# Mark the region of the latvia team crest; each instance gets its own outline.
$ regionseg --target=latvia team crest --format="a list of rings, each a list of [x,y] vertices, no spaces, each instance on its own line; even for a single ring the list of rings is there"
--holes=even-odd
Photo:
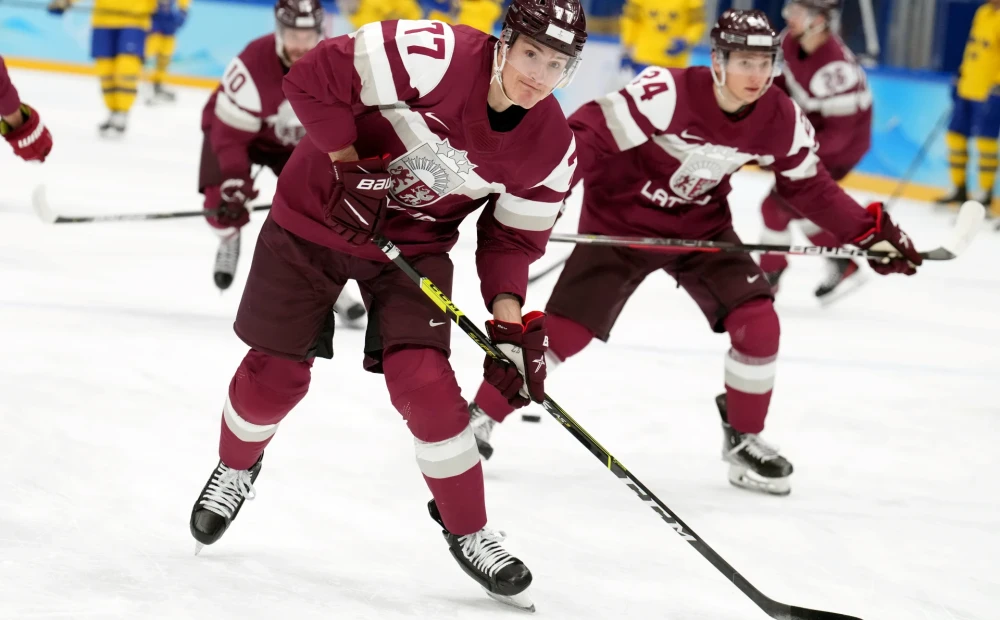
[[[695,152],[688,156],[683,164],[672,176],[670,180],[670,187],[676,195],[690,201],[710,191],[720,183],[726,172],[726,168],[723,163],[707,158]]]
[[[453,148],[446,138],[445,142],[433,144],[424,143],[393,161],[388,168],[392,181],[392,193],[396,200],[404,205],[412,207],[421,207],[433,203],[463,185],[466,179],[465,175],[471,172],[477,166],[469,161],[467,151]]]

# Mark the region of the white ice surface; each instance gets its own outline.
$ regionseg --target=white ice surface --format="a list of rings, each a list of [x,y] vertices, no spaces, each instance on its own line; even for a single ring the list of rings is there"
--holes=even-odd
[[[257,493],[224,539],[195,558],[187,523],[190,507],[217,459],[220,412],[229,379],[246,349],[230,330],[261,218],[250,224],[235,287],[220,297],[210,279],[216,239],[199,219],[115,224],[42,225],[30,211],[30,192],[44,181],[54,209],[69,214],[198,209],[199,112],[207,91],[183,90],[176,107],[136,108],[124,141],[100,141],[95,131],[104,114],[95,79],[13,71],[23,98],[40,110],[55,138],[55,151],[43,166],[26,164],[0,149],[0,619],[67,618],[305,619],[510,618],[518,613],[491,601],[455,566],[425,508],[428,493],[413,461],[411,439],[385,394],[381,378],[361,371],[362,332],[339,331],[334,360],[317,362],[309,395],[288,418],[268,450]],[[789,498],[762,497],[729,487],[719,454],[721,438],[713,397],[721,390],[726,337],[713,334],[692,302],[665,276],[651,276],[625,309],[609,345],[594,344],[551,376],[548,392],[751,582],[773,599],[880,620],[995,620],[1000,612],[1000,504],[998,499],[1000,239],[985,232],[959,261],[926,266],[916,278],[879,278],[839,304],[822,311],[810,293],[824,273],[819,259],[794,259],[778,303],[783,328],[779,373],[766,435],[797,467]],[[539,618],[740,620],[766,617],[555,423],[522,424],[516,415],[495,433],[496,454],[485,468],[491,525],[509,532],[508,546],[531,566]],[[485,319],[472,259],[475,235],[466,235],[455,249],[455,302],[478,322]],[[904,201],[893,213],[922,248],[937,246],[952,216]],[[738,231],[756,240],[765,177],[740,174],[732,197]],[[467,395],[475,394],[482,353],[455,329],[452,360]],[[532,290],[528,305],[541,308],[556,277],[549,277]],[[553,245],[540,268],[570,248]],[[258,183],[267,197],[275,180]]]

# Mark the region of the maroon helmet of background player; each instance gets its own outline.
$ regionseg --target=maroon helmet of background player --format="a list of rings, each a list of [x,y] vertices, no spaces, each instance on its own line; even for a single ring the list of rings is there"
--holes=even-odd
[[[782,11],[782,16],[788,24],[790,33],[793,37],[798,38],[828,29],[834,31],[839,30],[840,0],[789,0]]]
[[[723,99],[734,100],[743,105],[751,104],[761,97],[773,81],[776,69],[776,59],[780,46],[779,37],[763,11],[729,9],[724,12],[711,30],[712,60],[713,77],[718,90]]]
[[[556,88],[568,85],[577,69],[587,37],[584,11],[578,0],[513,0],[506,13],[494,63],[494,80],[499,83],[505,97],[517,105],[528,108]],[[509,68],[515,69],[516,74],[510,75]],[[522,34],[527,40],[520,40]]]
[[[276,26],[276,48],[279,56],[288,67],[316,46],[322,38],[323,32],[324,11],[319,0],[277,0],[274,7]]]

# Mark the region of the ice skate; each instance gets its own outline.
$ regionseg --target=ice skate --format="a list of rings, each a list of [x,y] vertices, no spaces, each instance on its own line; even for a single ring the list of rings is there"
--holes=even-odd
[[[941,197],[935,201],[935,205],[940,206],[958,205],[962,204],[969,198],[965,187],[955,188],[951,194]]]
[[[765,272],[765,278],[771,286],[771,291],[772,295],[777,295],[779,288],[779,281],[786,268],[783,268],[778,270],[769,272]]]
[[[240,233],[238,229],[231,228],[217,231],[220,237],[220,244],[216,254],[214,272],[214,282],[221,292],[228,289],[233,282],[240,254]]]
[[[735,486],[758,492],[776,495],[789,495],[790,489],[789,477],[794,472],[790,462],[779,454],[778,450],[765,442],[756,434],[738,432],[728,424],[726,399],[725,394],[720,394],[716,399],[724,430],[723,460],[730,464],[729,481]]]
[[[363,303],[355,299],[345,291],[342,291],[340,296],[334,305],[334,310],[339,316],[346,327],[354,329],[359,329],[363,327],[361,320],[366,314],[366,310]]]
[[[494,452],[489,440],[496,421],[489,417],[475,402],[471,402],[468,407],[470,416],[470,424],[472,428],[480,455],[485,460],[489,460]]]
[[[497,601],[525,611],[534,612],[535,606],[526,592],[532,581],[532,576],[528,568],[518,559],[507,552],[501,545],[506,534],[486,528],[472,534],[459,536],[450,533],[444,525],[434,499],[428,503],[429,514],[443,529],[442,533],[449,546],[451,553],[463,570],[478,583],[482,586],[489,596]]]
[[[127,127],[127,114],[124,112],[112,112],[107,120],[99,126],[99,133],[101,137],[108,138],[119,138],[123,136]]]
[[[229,468],[220,460],[195,503],[192,509],[190,521],[190,530],[196,541],[195,555],[199,553],[204,545],[209,545],[219,540],[236,517],[246,499],[253,499],[255,495],[254,484],[261,470],[263,454],[248,470],[237,470]]]
[[[176,94],[174,91],[166,89],[162,83],[154,83],[152,86],[152,92],[146,100],[147,105],[155,106],[155,105],[175,103],[176,99]]]
[[[823,306],[828,305],[837,300],[858,289],[867,282],[865,275],[862,271],[860,264],[850,259],[828,259],[828,264],[831,269],[827,279],[817,287],[814,294]]]

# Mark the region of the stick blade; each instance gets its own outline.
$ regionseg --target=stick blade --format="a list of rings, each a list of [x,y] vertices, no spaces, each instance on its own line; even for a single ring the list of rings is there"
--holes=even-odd
[[[791,606],[790,611],[786,620],[863,620],[858,617],[837,613]],[[781,620],[785,620],[783,617]]]
[[[984,206],[978,202],[970,200],[961,205],[955,224],[949,235],[940,248],[949,254],[946,259],[952,259],[963,253],[970,245],[982,226],[985,219],[986,211]]]
[[[48,202],[46,192],[46,188],[44,184],[39,184],[34,190],[32,196],[32,205],[34,210],[37,215],[44,223],[53,224],[56,222],[57,216],[51,209]]]

